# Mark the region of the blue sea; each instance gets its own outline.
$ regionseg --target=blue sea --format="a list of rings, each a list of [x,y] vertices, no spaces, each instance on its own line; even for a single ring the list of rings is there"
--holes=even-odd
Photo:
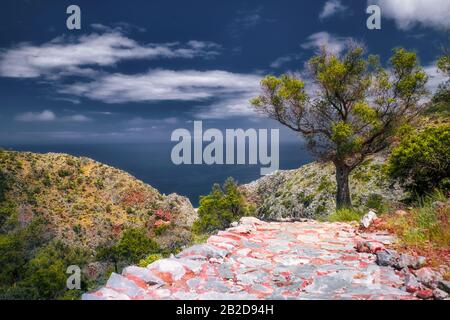
[[[171,160],[171,152],[173,144],[161,143],[135,144],[91,144],[75,145],[71,144],[65,145],[26,145],[8,146],[4,149],[42,153],[53,152],[65,153],[76,156],[85,156],[125,171],[156,188],[161,192],[167,194],[174,192],[188,197],[194,206],[198,206],[199,196],[208,194],[213,183],[223,183],[227,177],[232,177],[242,184],[250,182],[260,178],[260,165],[174,165]],[[280,145],[280,169],[295,169],[304,164],[311,162],[312,158],[301,143],[285,143]]]

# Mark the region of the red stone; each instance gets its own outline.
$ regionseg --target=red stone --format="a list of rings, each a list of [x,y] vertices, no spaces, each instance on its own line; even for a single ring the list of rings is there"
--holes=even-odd
[[[429,289],[424,289],[426,290],[421,290],[417,292],[417,296],[422,299],[429,299],[433,298],[433,291]]]

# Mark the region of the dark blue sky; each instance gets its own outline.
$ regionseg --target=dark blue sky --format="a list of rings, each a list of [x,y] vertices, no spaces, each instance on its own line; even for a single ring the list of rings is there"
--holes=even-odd
[[[372,0],[382,7],[382,30],[366,29],[366,0],[299,1],[210,1],[197,0],[185,1],[121,1],[3,0],[0,5],[0,98],[0,145],[23,144],[122,142],[169,141],[172,129],[182,127],[191,128],[192,120],[203,119],[205,127],[230,128],[278,128],[276,123],[254,115],[248,105],[248,99],[257,93],[259,79],[267,73],[302,72],[305,63],[320,45],[327,44],[337,52],[344,50],[348,38],[364,43],[370,53],[379,54],[385,63],[393,47],[402,46],[416,51],[432,77],[430,87],[435,87],[439,79],[432,66],[444,44],[448,46],[449,0],[411,1],[407,11],[401,1]],[[70,31],[66,27],[66,7],[75,3],[81,7],[81,30]],[[287,130],[281,130],[281,140],[292,140],[296,137]]]

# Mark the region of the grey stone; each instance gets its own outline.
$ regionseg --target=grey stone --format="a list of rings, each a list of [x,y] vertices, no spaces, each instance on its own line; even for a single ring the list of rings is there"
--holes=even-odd
[[[158,260],[147,266],[147,268],[151,270],[155,270],[161,273],[169,273],[174,281],[180,280],[185,274],[185,272],[184,265],[176,259],[160,259],[162,260]]]
[[[244,247],[254,249],[258,249],[262,247],[262,244],[247,240],[248,239],[242,239],[241,241]]]
[[[446,300],[444,299],[448,298],[448,293],[444,291],[439,289],[435,289],[434,291],[433,289],[433,294],[435,298],[435,299],[440,300]]]
[[[208,244],[198,244],[200,245],[195,245],[184,250],[175,257],[186,257],[192,255],[198,256],[197,255],[203,256],[209,259],[212,258],[224,258],[228,253],[227,251]]]
[[[435,271],[429,268],[422,268],[420,269],[415,271],[415,274],[418,280],[423,284],[433,289],[437,288],[439,282],[443,280],[442,275]]]
[[[225,279],[233,279],[234,275],[233,271],[232,270],[232,264],[230,263],[222,263],[219,267],[219,276]]]
[[[396,263],[395,266],[398,269],[403,269],[409,267],[413,268],[414,269],[418,269],[422,267],[426,262],[426,258],[421,256],[417,257],[412,256],[408,254],[401,254]]]
[[[245,266],[251,268],[257,268],[267,266],[270,264],[268,262],[261,259],[257,259],[249,257],[243,257],[245,258],[240,258],[239,261],[241,263]]]
[[[376,261],[378,265],[383,266],[395,266],[399,257],[398,253],[396,251],[387,249],[385,250],[381,250],[376,253],[377,259]]]
[[[405,276],[405,281],[404,283],[406,287],[406,289],[413,292],[419,289],[420,288],[420,284],[416,277],[412,274],[411,273],[407,273]]]
[[[312,284],[307,286],[304,290],[308,293],[322,293],[329,294],[336,291],[341,290],[349,286],[350,282],[346,275],[342,275],[339,273],[331,275],[321,276],[314,279]]]
[[[146,294],[145,293],[145,291],[141,288],[134,282],[116,273],[112,273],[106,284],[106,288],[112,289],[116,291],[124,294],[128,296],[129,297],[133,297]]]
[[[160,284],[161,285],[165,284],[165,282],[161,279],[153,274],[149,269],[136,266],[128,266],[130,267],[126,267],[122,272],[122,275],[126,276],[129,275],[134,276],[141,279],[150,285]]]
[[[216,292],[225,293],[230,291],[230,289],[226,284],[221,281],[217,279],[213,279],[209,278],[205,283],[204,287],[208,290],[214,292]]]
[[[450,281],[447,281],[443,280],[438,282],[438,287],[442,290],[448,293],[450,293]]]
[[[130,300],[130,297],[123,293],[118,292],[110,288],[102,287],[97,291],[93,293],[86,293],[82,295],[81,299],[84,300]]]

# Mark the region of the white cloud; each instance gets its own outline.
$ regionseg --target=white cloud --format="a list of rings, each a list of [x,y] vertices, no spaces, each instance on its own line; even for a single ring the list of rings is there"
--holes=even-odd
[[[393,18],[400,29],[406,30],[411,28],[418,24],[428,27],[439,29],[450,29],[450,1],[446,0],[369,0],[368,4],[376,4],[380,6],[383,17]]]
[[[27,112],[19,114],[15,117],[15,121],[26,122],[51,122],[55,121],[74,122],[87,122],[93,120],[81,114],[68,115],[70,116],[57,117],[53,111],[49,110],[44,110],[41,112]]]
[[[80,114],[76,114],[74,115],[66,116],[61,118],[62,121],[73,122],[88,122],[92,120],[92,119],[84,115]]]
[[[80,82],[66,86],[59,92],[89,98],[93,100],[98,100],[107,103],[139,102],[160,101],[197,101],[229,94],[232,95],[239,93],[253,91],[258,85],[261,76],[248,74],[237,74],[219,70],[207,71],[184,70],[180,71],[155,69],[143,74],[137,74],[129,75],[116,73],[102,76],[91,82]]]
[[[436,92],[436,91],[441,83],[442,84],[447,78],[447,76],[443,73],[436,67],[436,63],[423,67],[425,71],[429,77],[427,84],[427,89],[432,93]]]
[[[111,66],[123,60],[140,59],[209,57],[217,55],[219,46],[211,42],[191,41],[183,45],[178,43],[150,44],[140,44],[117,31],[110,31],[102,34],[95,33],[74,38],[60,37],[40,45],[33,45],[29,43],[23,43],[6,50],[0,51],[0,75],[7,77],[32,78],[41,76],[58,77],[68,75],[97,76],[97,71],[91,68]]]
[[[301,43],[301,47],[305,49],[313,49],[317,50],[323,48],[321,47],[326,47],[328,51],[338,55],[342,53],[348,45],[350,43],[355,40],[349,37],[339,37],[323,31],[323,32],[314,33],[307,38],[307,41],[302,44]]]
[[[279,68],[283,65],[287,63],[293,61],[298,60],[300,59],[302,55],[300,54],[290,54],[278,58],[273,61],[270,65],[271,68]]]
[[[239,10],[236,17],[228,27],[231,37],[240,37],[241,33],[252,28],[261,23],[262,19],[261,10],[262,12],[262,6],[257,8],[248,10]]]
[[[56,120],[56,116],[52,111],[48,110],[45,110],[41,112],[27,112],[20,114],[15,117],[16,120],[22,122],[45,122],[54,121]]]
[[[324,19],[340,13],[342,13],[348,10],[348,7],[343,5],[340,0],[330,0],[325,3],[325,4],[319,16],[320,19]]]
[[[200,113],[204,116],[213,117],[232,116],[244,114],[249,114],[249,104],[248,100],[259,92],[260,75],[252,74],[240,74],[217,70],[207,71],[184,70],[178,71],[155,69],[143,74],[130,75],[120,74],[112,74],[104,75],[91,82],[80,82],[68,85],[60,89],[60,93],[84,97],[106,103],[144,102],[165,101],[200,101],[217,100],[213,104],[207,107],[202,107]],[[132,124],[137,125],[138,121]]]

